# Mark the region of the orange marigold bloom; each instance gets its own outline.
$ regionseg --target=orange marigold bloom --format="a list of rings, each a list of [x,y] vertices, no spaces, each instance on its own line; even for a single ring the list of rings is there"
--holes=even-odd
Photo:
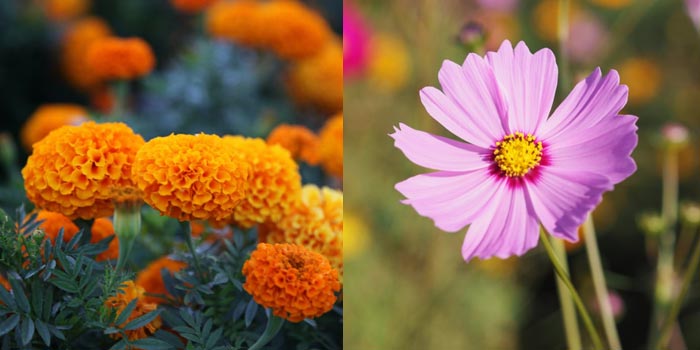
[[[328,258],[334,268],[338,269],[342,282],[343,268],[343,193],[326,187],[320,189],[314,185],[304,185],[301,194],[301,199],[283,219],[276,223],[269,223],[262,225],[259,230],[259,242],[276,243],[289,243],[298,244],[321,254]]]
[[[264,44],[262,33],[263,29],[270,25],[260,21],[260,15],[259,17],[261,5],[256,1],[246,0],[240,0],[236,1],[220,1],[208,8],[206,15],[206,26],[207,30],[213,37],[226,39],[244,45],[254,47],[262,47]]]
[[[271,131],[267,138],[267,143],[272,145],[277,144],[288,150],[294,159],[300,159],[311,165],[315,165],[319,163],[319,155],[318,151],[319,145],[319,139],[311,130],[301,125],[296,125],[280,124]]]
[[[111,35],[111,31],[106,22],[99,18],[95,17],[88,17],[77,21],[71,25],[64,36],[61,45],[61,49],[60,58],[62,71],[68,81],[75,87],[85,91],[90,91],[99,87],[103,82],[102,78],[94,73],[92,69],[87,65],[86,60],[87,52],[90,46],[97,40],[107,37]]]
[[[27,150],[31,150],[33,144],[42,139],[53,130],[65,125],[78,125],[88,120],[88,113],[86,109],[79,105],[73,104],[43,104],[29,118],[21,129],[20,137],[23,145]]]
[[[72,219],[78,218],[89,219],[99,217],[110,216],[114,210],[113,200],[119,194],[134,188],[131,178],[131,165],[139,148],[144,144],[143,138],[132,131],[125,123],[111,123],[97,124],[93,122],[88,122],[78,126],[64,126],[52,132],[42,140],[34,144],[33,152],[22,172],[26,192],[29,199],[39,208],[61,213]]]
[[[282,58],[296,60],[310,57],[320,52],[323,48],[332,38],[331,29],[323,17],[299,1],[279,0],[274,0],[263,4],[260,10],[259,16],[261,23],[268,24],[260,29],[266,46]]]
[[[245,263],[242,271],[246,278],[244,289],[253,296],[255,302],[266,307],[272,308],[274,314],[292,322],[299,322],[306,318],[318,317],[331,310],[337,298],[334,293],[340,290],[340,284],[338,280],[338,271],[331,267],[326,258],[301,246],[292,244],[272,244],[260,243]]]
[[[242,156],[252,166],[252,172],[249,182],[250,189],[248,194],[240,204],[234,208],[232,221],[241,227],[248,228],[257,223],[268,221],[277,222],[291,209],[298,197],[301,189],[301,178],[298,171],[298,166],[287,150],[277,145],[269,145],[262,139],[237,136],[227,136],[223,138],[231,149]]]
[[[115,236],[109,244],[106,250],[96,256],[96,261],[114,260],[118,258],[119,252],[119,241],[115,234],[114,226],[111,220],[107,218],[99,218],[94,220],[91,230],[91,243],[96,243],[111,236]]]
[[[87,0],[42,0],[41,4],[48,19],[52,21],[60,22],[69,20],[77,17],[87,12],[91,5],[91,1]]]
[[[157,309],[157,304],[148,302],[144,297],[144,289],[136,284],[132,281],[126,281],[122,286],[119,293],[117,295],[110,297],[106,300],[105,305],[116,310],[117,316],[121,313],[132,300],[137,299],[136,306],[125,322],[119,326],[123,326],[135,319]],[[153,321],[142,327],[132,330],[127,330],[126,333],[129,340],[133,340],[145,338],[153,334],[156,330],[160,328],[162,324],[160,317],[156,317]],[[119,333],[109,335],[114,339],[119,339],[123,336]]]
[[[133,79],[146,75],[152,71],[155,65],[155,58],[150,46],[147,42],[140,38],[129,38],[107,37],[96,41],[88,48],[86,59],[86,63],[95,74],[105,80],[120,79],[124,80]]]
[[[182,12],[190,14],[194,14],[199,12],[205,9],[212,4],[218,0],[170,0],[171,4],[178,10]]]
[[[167,256],[164,256],[152,262],[137,274],[136,279],[136,284],[144,288],[146,292],[150,294],[169,295],[164,283],[161,271],[165,269],[171,273],[179,271],[186,267],[186,263],[172,259]],[[151,296],[145,296],[144,298],[146,301],[159,304],[165,300],[161,297]]]
[[[306,59],[298,61],[292,65],[288,73],[287,87],[290,94],[298,103],[311,105],[331,113],[342,109],[343,105],[343,57],[342,46],[335,41],[325,46],[322,51],[315,55]]]
[[[230,217],[234,208],[248,195],[251,167],[242,154],[232,149],[219,136],[202,134],[196,135],[172,135],[154,138],[144,145],[137,154],[133,169],[134,180],[143,192],[145,202],[163,214],[173,217],[181,221],[202,220],[222,220]]]
[[[319,134],[320,140],[320,156],[323,169],[330,174],[342,178],[343,176],[343,113],[338,113],[326,122],[325,126],[321,130]]]
[[[63,241],[68,242],[79,232],[79,228],[69,218],[62,214],[44,210],[38,211],[37,221],[44,220],[39,226],[44,232],[45,236],[54,243],[61,228],[64,230]],[[107,218],[99,218],[94,220],[91,230],[91,243],[96,243],[115,234],[111,220]],[[110,243],[107,249],[103,252],[96,256],[96,262],[115,259],[118,257],[118,252],[119,246],[116,236]]]

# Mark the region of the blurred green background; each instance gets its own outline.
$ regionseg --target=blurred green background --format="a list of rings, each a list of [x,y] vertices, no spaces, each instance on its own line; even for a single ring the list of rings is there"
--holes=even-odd
[[[381,1],[358,0],[345,3],[345,79],[346,151],[345,260],[347,285],[345,289],[345,346],[349,349],[562,349],[566,348],[552,268],[541,246],[516,259],[463,262],[460,251],[464,233],[447,234],[434,227],[431,220],[419,216],[411,207],[400,204],[401,196],[393,187],[397,182],[426,171],[408,161],[387,136],[400,121],[418,129],[453,137],[426,113],[418,98],[419,89],[428,85],[440,87],[436,76],[444,58],[461,63],[471,48],[459,37],[462,26],[473,21],[483,28],[487,50],[495,50],[503,39],[524,40],[533,51],[547,46],[561,56],[556,39],[557,1],[505,1],[409,0]],[[689,128],[692,141],[680,152],[681,201],[698,201],[700,188],[697,178],[697,137],[700,126],[697,104],[700,99],[700,37],[682,1],[620,0],[572,1],[571,40],[566,47],[575,83],[599,66],[604,70],[617,69],[630,89],[630,101],[623,112],[639,116],[639,145],[633,155],[639,171],[606,195],[594,215],[609,288],[621,298],[618,326],[625,349],[642,348],[646,341],[651,310],[655,257],[647,252],[645,235],[637,223],[643,213],[660,211],[661,177],[661,126],[673,120]],[[680,329],[690,350],[700,348],[700,299],[696,282],[680,317]],[[584,247],[571,247],[569,255],[573,281],[591,308],[593,298]],[[555,105],[566,95],[558,93]]]

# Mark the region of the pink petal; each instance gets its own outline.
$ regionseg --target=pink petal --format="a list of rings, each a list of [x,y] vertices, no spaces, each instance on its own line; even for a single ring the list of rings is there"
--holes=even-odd
[[[545,167],[541,171],[540,175],[535,182],[526,183],[526,193],[540,221],[549,234],[571,241],[578,241],[578,228],[583,222],[590,211],[601,202],[603,192],[613,189],[608,177],[585,171],[569,171],[551,167]]]
[[[519,42],[514,51],[510,42],[505,40],[497,52],[491,52],[487,53],[487,59],[492,67],[502,95],[508,108],[508,120],[507,131],[510,133],[518,131],[525,133],[537,134],[538,130],[548,116],[552,106],[556,90],[558,70],[553,52],[548,49],[543,49],[532,54],[524,42]]]
[[[465,171],[489,167],[490,163],[488,159],[490,151],[476,146],[413,129],[401,123],[399,128],[395,128],[395,133],[389,135],[395,140],[395,146],[403,152],[409,160],[423,167],[439,170],[454,171]]]
[[[508,187],[505,179],[495,197],[468,229],[462,248],[463,258],[467,261],[475,257],[483,259],[494,257],[505,258],[515,255],[521,255],[537,245],[539,234],[539,226],[531,204],[526,199],[523,187]]]
[[[636,171],[636,164],[630,156],[637,144],[638,138],[636,132],[637,128],[635,124],[638,118],[634,116],[622,115],[616,115],[602,120],[597,124],[582,131],[573,128],[563,131],[557,141],[550,144],[547,150],[551,167],[576,171],[585,171],[607,176],[613,184],[617,184],[632,174]]]
[[[596,124],[605,118],[616,117],[627,102],[628,88],[624,85],[620,85],[619,75],[615,70],[611,70],[604,78],[599,67],[584,80],[579,82],[543,126],[538,136],[552,145],[564,139],[575,133],[580,133]]]
[[[448,60],[444,61],[438,77],[445,94],[464,114],[465,121],[484,141],[489,142],[487,146],[491,146],[505,135],[503,127],[506,115],[505,105],[502,100],[492,69],[482,57],[472,53],[468,55],[462,67]]]
[[[482,208],[493,201],[494,195],[498,189],[505,186],[503,181],[497,182],[497,178],[489,173],[488,169],[483,169],[467,172],[439,172],[417,175],[397,184],[395,188],[407,198],[402,203],[411,205],[420,215],[431,218],[437,227],[445,231],[454,232],[462,229],[482,214]]]

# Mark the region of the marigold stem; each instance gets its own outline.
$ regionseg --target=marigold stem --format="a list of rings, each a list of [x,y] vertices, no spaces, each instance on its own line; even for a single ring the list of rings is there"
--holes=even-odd
[[[604,349],[601,339],[593,323],[591,318],[584,305],[578,293],[569,278],[560,261],[557,257],[553,247],[543,229],[540,232],[540,237],[556,273],[559,278],[565,285],[568,289],[573,299],[579,313],[588,332],[595,349]]]
[[[119,240],[119,255],[116,269],[119,271],[123,269],[132,249],[136,236],[141,232],[141,212],[140,214],[141,205],[141,201],[127,201],[125,202],[119,202],[115,204],[114,223],[115,234]]]
[[[582,346],[581,337],[574,303],[565,283],[561,279],[557,278],[556,281],[560,304],[567,344],[567,348],[571,350],[581,350]],[[565,273],[569,275],[568,265],[566,255],[566,251],[563,243],[559,240],[554,240],[552,243],[553,247]]]
[[[284,323],[284,319],[276,316],[270,312],[268,316],[268,322],[266,328],[263,333],[260,337],[248,350],[257,350],[261,349],[274,338],[281,329]]]
[[[604,330],[610,349],[615,350],[622,349],[612,309],[610,302],[609,293],[607,288],[599,251],[594,224],[590,213],[583,225],[583,236],[584,234],[588,260],[595,291],[603,323]]]
[[[129,88],[129,82],[126,80],[118,80],[113,83],[113,87],[115,96],[114,106],[110,114],[109,118],[113,121],[123,120],[127,109],[127,103]]]
[[[195,249],[191,229],[191,225],[189,221],[185,221],[181,223],[184,233],[187,246],[193,258],[195,270],[197,274],[200,278],[204,276],[202,271],[200,262]]]

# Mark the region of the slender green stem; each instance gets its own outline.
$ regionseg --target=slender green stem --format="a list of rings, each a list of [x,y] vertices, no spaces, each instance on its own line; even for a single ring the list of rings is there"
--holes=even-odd
[[[657,344],[659,332],[658,333],[661,322],[666,316],[673,297],[674,283],[674,262],[675,228],[678,210],[678,157],[677,150],[673,147],[668,147],[666,151],[663,169],[662,190],[662,215],[664,222],[664,231],[659,238],[659,250],[656,273],[656,281],[654,295],[654,306],[650,328],[650,334],[649,345]]]
[[[113,83],[113,87],[115,96],[115,103],[110,115],[109,118],[113,121],[123,120],[127,109],[127,104],[129,89],[129,82],[126,80],[118,80]]]
[[[562,317],[564,324],[565,336],[566,334],[567,348],[570,350],[578,350],[582,349],[582,345],[578,322],[574,303],[571,295],[566,285],[561,279],[557,278],[556,281],[561,308]],[[553,247],[565,273],[569,275],[567,258],[566,257],[566,251],[563,242],[559,240],[554,240],[552,243]]]
[[[204,276],[199,259],[194,246],[192,234],[191,229],[191,225],[189,221],[185,221],[181,223],[184,233],[187,246],[193,258],[197,275],[201,277]]]
[[[119,240],[119,255],[116,268],[119,272],[123,269],[130,254],[136,237],[141,232],[141,212],[140,214],[141,205],[141,201],[126,201],[115,204],[114,223],[115,234]]]
[[[559,50],[558,54],[559,58],[560,74],[560,87],[563,92],[567,92],[571,86],[571,77],[568,53],[566,48],[566,44],[569,38],[569,30],[570,22],[569,24],[570,8],[570,0],[559,0],[558,13],[558,38]]]
[[[610,303],[609,295],[602,266],[596,235],[594,224],[590,213],[583,225],[583,233],[585,240],[587,255],[590,268],[595,291],[603,323],[605,333],[608,344],[611,350],[617,350],[622,349],[614,317]]]
[[[670,310],[661,328],[659,339],[655,348],[660,349],[666,348],[670,339],[672,333],[673,327],[676,322],[682,305],[688,293],[691,284],[697,272],[700,261],[700,239],[697,239],[695,245],[690,261],[684,275],[680,293],[671,306]]]
[[[268,322],[266,328],[261,336],[248,350],[257,350],[261,349],[268,343],[272,340],[282,327],[284,323],[284,319],[276,316],[269,312],[268,318]]]
[[[695,224],[688,223],[682,221],[679,236],[677,241],[675,254],[674,259],[674,265],[679,272],[685,263],[689,255],[695,235],[697,227]]]
[[[540,237],[543,244],[558,277],[565,285],[568,289],[573,299],[579,313],[588,332],[595,349],[604,349],[601,339],[593,323],[591,318],[584,305],[583,302],[564,269],[561,262],[557,257],[553,247],[543,229],[540,233]]]

